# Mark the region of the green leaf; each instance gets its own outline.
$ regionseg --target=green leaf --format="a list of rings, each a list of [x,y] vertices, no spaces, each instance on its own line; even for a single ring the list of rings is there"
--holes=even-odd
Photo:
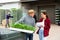
[[[23,24],[12,24],[12,27],[15,28],[23,29],[28,30],[35,31],[35,27],[29,25]]]

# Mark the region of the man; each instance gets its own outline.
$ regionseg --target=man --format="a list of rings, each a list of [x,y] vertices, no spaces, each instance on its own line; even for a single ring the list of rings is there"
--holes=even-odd
[[[17,20],[16,24],[20,22],[21,23],[23,23],[34,27],[35,25],[35,19],[33,18],[34,16],[34,10],[29,10],[27,16],[23,17],[18,21]],[[29,40],[33,40],[33,34],[30,34],[26,33],[26,40],[28,40],[29,37]]]
[[[37,18],[35,14],[33,18],[35,19],[35,24],[37,22]]]
[[[8,14],[6,16],[6,28],[7,26],[10,27],[9,23],[9,19],[14,17],[12,16],[11,15],[9,11]]]

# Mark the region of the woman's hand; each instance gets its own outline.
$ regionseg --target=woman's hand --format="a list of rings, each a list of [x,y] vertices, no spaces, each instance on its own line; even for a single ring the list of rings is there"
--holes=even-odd
[[[44,27],[42,25],[39,27]]]

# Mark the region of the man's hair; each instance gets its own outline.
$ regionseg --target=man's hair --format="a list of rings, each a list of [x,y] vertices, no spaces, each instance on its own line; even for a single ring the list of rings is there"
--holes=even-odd
[[[28,14],[34,13],[36,12],[32,9],[30,9],[29,11],[28,9]]]

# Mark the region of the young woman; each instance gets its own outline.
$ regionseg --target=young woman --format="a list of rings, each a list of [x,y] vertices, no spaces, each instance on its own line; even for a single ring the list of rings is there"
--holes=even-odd
[[[41,19],[38,21],[44,23],[44,24],[40,26],[38,31],[40,40],[47,40],[48,34],[49,36],[50,25],[50,21],[48,17],[46,12],[42,12],[41,15]],[[44,25],[44,26],[43,27],[43,25]]]

